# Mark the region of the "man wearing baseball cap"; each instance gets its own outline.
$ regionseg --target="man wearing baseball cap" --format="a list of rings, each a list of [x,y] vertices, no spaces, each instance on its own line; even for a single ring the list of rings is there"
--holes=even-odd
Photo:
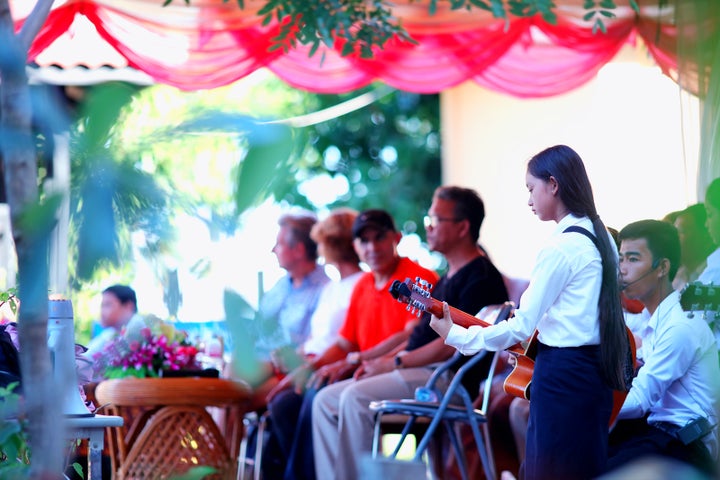
[[[353,291],[345,321],[339,332],[337,342],[314,359],[289,375],[295,382],[297,391],[307,390],[303,396],[295,437],[284,478],[289,479],[314,478],[311,413],[313,399],[316,391],[325,385],[349,378],[362,361],[384,355],[397,349],[407,340],[418,320],[415,314],[406,310],[406,305],[395,300],[388,292],[392,281],[420,277],[435,285],[439,277],[436,273],[397,253],[397,245],[402,237],[389,213],[379,209],[370,209],[359,213],[352,227],[355,248],[360,258],[370,270],[361,277]],[[272,422],[294,422],[291,404],[286,393],[282,402],[268,401]],[[284,409],[278,409],[278,403],[284,404]]]
[[[425,312],[402,349],[384,355],[370,356],[366,351],[360,354],[362,365],[354,374],[354,379],[337,383],[319,392],[313,403],[313,443],[317,480],[343,479],[350,480],[360,478],[362,458],[371,454],[375,413],[369,408],[370,402],[384,399],[413,398],[417,387],[424,386],[434,371],[433,365],[446,361],[455,353],[430,326],[430,315]],[[478,193],[472,189],[456,186],[440,186],[435,192],[425,220],[427,244],[431,250],[442,254],[447,262],[447,271],[435,284],[432,296],[466,312],[476,312],[488,305],[503,304],[509,297],[501,274],[478,244],[480,229],[485,216],[484,204]],[[481,380],[487,377],[493,356],[487,355],[464,375],[462,382],[467,392],[478,393]],[[441,380],[435,386],[444,391],[448,384]],[[469,356],[451,367],[455,372]],[[444,465],[443,458],[436,458],[436,465]],[[374,217],[368,216],[366,225],[370,225]]]
[[[378,209],[370,209],[362,212],[356,219],[352,228],[352,233],[354,238],[358,238],[364,229],[368,228],[372,228],[379,231],[391,231],[396,232],[395,224],[391,216],[386,211]]]

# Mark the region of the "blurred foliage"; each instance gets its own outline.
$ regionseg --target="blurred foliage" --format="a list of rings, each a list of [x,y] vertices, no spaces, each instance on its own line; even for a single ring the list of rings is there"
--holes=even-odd
[[[255,341],[257,337],[256,332],[257,326],[255,320],[257,312],[250,306],[244,298],[231,290],[226,289],[223,294],[223,300],[226,324],[229,334],[233,338],[231,356],[233,360],[230,366],[233,378],[240,378],[247,382],[250,386],[255,387],[262,383],[266,379],[261,367],[261,363],[255,353]]]
[[[163,189],[180,197],[167,199],[203,219],[213,235],[232,234],[237,225],[237,217],[244,209],[256,205],[269,195],[279,202],[316,209],[347,205],[360,209],[371,207],[388,208],[396,217],[400,226],[407,225],[406,232],[417,228],[434,189],[440,182],[439,96],[401,92],[387,88],[378,100],[366,107],[290,132],[283,123],[266,123],[275,118],[290,119],[327,109],[382,87],[375,85],[342,95],[318,95],[296,90],[268,73],[252,76],[235,84],[209,91],[181,92],[166,86],[154,86],[139,92],[129,112],[118,124],[113,156],[135,162],[135,166],[150,174]],[[313,178],[324,175],[347,182],[348,191],[324,204],[314,203],[312,198]],[[286,150],[292,141],[293,150],[289,158]],[[258,150],[248,152],[249,144]]]
[[[365,58],[371,58],[375,49],[382,48],[387,41],[394,37],[410,43],[414,42],[392,10],[393,3],[386,0],[267,0],[257,13],[263,18],[263,25],[276,21],[280,26],[279,34],[273,39],[272,49],[288,50],[299,44],[310,45],[309,55],[314,55],[321,45],[333,46],[337,40],[342,42],[342,56],[355,55]],[[541,16],[545,22],[557,24],[556,3],[552,0],[430,0],[426,2],[429,14],[434,15],[440,4],[453,10],[469,10],[478,9],[488,11],[495,17],[508,20],[509,16],[526,17]],[[598,31],[606,32],[605,20],[614,18],[617,5],[614,0],[583,0],[582,5],[584,21],[593,21],[593,33]],[[637,0],[629,0],[630,6],[638,13],[639,9]],[[246,0],[235,0],[241,8],[245,8]],[[174,0],[163,0],[165,6]],[[183,0],[187,4],[192,4],[194,0]]]
[[[273,176],[268,192],[277,202],[317,210],[348,206],[361,210],[367,208],[387,208],[406,233],[416,232],[423,236],[422,217],[430,203],[433,191],[441,183],[439,96],[402,92],[377,83],[349,93],[333,95],[312,94],[294,89],[272,75],[264,75],[220,89],[210,95],[225,101],[209,101],[209,106],[215,111],[222,109],[253,114],[262,118],[282,118],[291,126],[298,117],[312,116],[307,126],[294,128],[294,151],[288,163],[268,166],[264,174]],[[376,92],[378,99],[364,107],[352,110],[353,99]],[[316,181],[321,177],[330,178],[335,186],[332,192],[322,191],[326,184]],[[348,103],[345,114],[336,115],[329,110]],[[347,185],[344,193],[339,186]],[[338,189],[338,196],[331,194]]]
[[[170,477],[170,480],[201,480],[212,474],[217,473],[217,469],[213,467],[205,466],[197,466],[190,468],[185,474],[174,475]]]
[[[0,479],[19,480],[34,478],[30,469],[31,453],[28,442],[27,424],[28,420],[26,409],[26,403],[23,398],[20,386],[16,381],[0,388]],[[84,478],[81,465],[75,461],[66,466],[80,478]]]
[[[433,191],[441,183],[439,97],[435,95],[422,95],[394,90],[366,107],[339,117],[305,128],[303,132],[306,136],[304,160],[298,167],[299,180],[325,174],[335,178],[345,177],[350,190],[325,207],[348,206],[361,210],[368,208],[385,208],[392,214],[398,226],[406,233],[417,233],[424,237],[422,218],[430,204]],[[318,95],[315,99],[319,108],[327,108],[362,92],[343,95]],[[301,197],[298,190],[301,185],[297,183],[275,192],[276,197],[295,204]],[[369,86],[366,91],[378,86]]]
[[[7,289],[0,292],[0,307],[7,306],[13,316],[17,315],[17,311],[19,306],[19,300],[17,297],[17,287],[12,287]]]
[[[30,453],[28,448],[26,431],[24,427],[26,419],[23,413],[23,405],[20,393],[15,389],[20,386],[14,382],[5,387],[0,387],[0,478],[29,478],[29,471]]]
[[[176,221],[179,214],[187,214],[203,220],[213,235],[232,234],[237,226],[237,215],[245,208],[262,197],[263,183],[256,180],[269,168],[286,162],[291,149],[289,127],[281,125],[261,125],[246,115],[222,113],[217,106],[229,104],[225,100],[205,101],[210,95],[197,96],[161,87],[143,90],[126,84],[114,83],[88,88],[77,112],[78,119],[71,133],[71,172],[70,276],[76,302],[77,341],[84,343],[90,338],[90,322],[98,314],[87,307],[108,283],[132,283],[135,271],[133,247],[141,243],[140,252],[153,267],[156,280],[162,283],[169,277],[170,265],[175,263]],[[242,190],[235,189],[235,183],[245,186]],[[198,274],[202,275],[202,266],[198,266]]]
[[[422,217],[430,203],[433,191],[441,182],[440,147],[440,103],[438,95],[424,95],[399,91],[377,83],[346,94],[322,95],[299,91],[267,73],[258,72],[252,79],[205,93],[192,93],[194,97],[207,96],[208,109],[216,115],[218,111],[252,114],[257,117],[286,119],[285,124],[302,123],[308,125],[294,128],[294,149],[289,162],[277,162],[269,193],[277,202],[317,210],[323,210],[347,205],[360,210],[373,207],[387,208],[407,234],[417,231],[423,237]],[[352,110],[353,99],[377,92],[377,100],[364,107]],[[334,196],[328,191],[319,192],[326,184],[316,182],[321,177],[332,179],[336,190],[343,190],[337,185],[346,185],[346,190]],[[345,114],[324,113],[348,103]],[[305,122],[293,122],[301,117]]]
[[[70,156],[71,160],[70,235],[71,254],[70,267],[71,285],[76,288],[84,281],[90,280],[98,268],[109,265],[117,266],[122,258],[128,258],[130,254],[129,236],[132,231],[147,228],[152,232],[163,231],[167,220],[161,215],[151,215],[165,208],[165,197],[150,175],[136,168],[134,159],[123,155],[123,149],[118,147],[117,124],[124,107],[130,103],[140,89],[120,82],[106,84],[88,89],[78,114],[78,120],[71,131]]]
[[[202,220],[213,238],[232,235],[239,226],[239,214],[271,197],[280,203],[323,211],[343,204],[360,210],[374,207],[387,208],[407,234],[416,231],[422,235],[421,219],[440,180],[439,98],[430,96],[400,92],[378,84],[343,95],[319,95],[298,91],[268,73],[254,75],[232,85],[208,91],[184,92],[162,85],[140,88],[122,84],[106,84],[87,89],[77,111],[77,120],[71,132],[71,283],[76,299],[76,318],[83,322],[78,342],[89,338],[89,321],[98,315],[87,306],[108,283],[131,283],[134,275],[132,246],[141,243],[140,254],[151,262],[157,282],[164,282],[171,267],[182,261],[175,250],[178,218],[186,214]],[[377,100],[362,108],[352,107],[352,100],[365,94],[376,94]],[[321,120],[306,126],[292,128],[293,120],[313,114]],[[201,260],[190,268],[199,278],[209,270]],[[347,113],[336,117],[328,108],[348,104]],[[331,190],[322,185],[330,180],[334,186]]]

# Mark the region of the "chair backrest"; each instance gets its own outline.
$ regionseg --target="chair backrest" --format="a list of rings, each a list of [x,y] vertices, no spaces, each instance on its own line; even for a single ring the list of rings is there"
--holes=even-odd
[[[489,323],[498,323],[512,316],[517,303],[511,299],[503,303],[486,306],[481,309],[476,316],[477,317],[482,319]]]
[[[513,302],[516,306],[520,304],[520,299],[522,295],[529,285],[529,280],[522,278],[509,277],[509,276],[502,274],[502,276],[508,295],[509,300]]]
[[[453,382],[458,378],[458,388],[463,388],[459,382],[466,372],[490,353],[484,349],[476,354],[456,372]],[[506,301],[494,310],[498,313],[493,320],[495,324],[505,320],[511,317],[515,308],[515,303],[511,301]],[[493,356],[485,382],[487,387],[492,381],[497,369],[498,362],[504,351],[492,352]],[[483,388],[483,399],[480,408],[481,411],[486,412],[489,404],[490,388]]]
[[[420,390],[426,397],[428,392],[433,392],[435,398],[440,398],[445,395],[454,395],[458,392],[461,396],[470,395],[465,389],[462,384],[462,380],[465,374],[479,362],[483,360],[488,353],[485,349],[473,355],[465,364],[460,367],[454,375],[444,394],[437,389],[436,385],[438,380],[464,356],[459,352],[455,352],[453,356],[444,362],[435,369],[425,385]],[[506,303],[485,307],[478,312],[478,317],[489,322],[497,323],[510,317],[514,311],[515,305],[512,301],[506,301]],[[492,379],[495,373],[498,355],[496,354],[491,363],[488,379]],[[416,391],[416,399],[418,396]]]
[[[498,304],[488,305],[482,308],[475,316],[489,323],[496,323],[510,317],[515,307],[514,301],[507,301],[502,304]],[[424,388],[426,390],[432,390],[438,393],[435,389],[438,379],[457,363],[464,355],[457,350],[450,358],[438,366],[428,380]],[[479,352],[462,367],[458,371],[455,375],[463,375],[469,368],[467,365],[473,366],[483,358],[488,353],[485,351]]]

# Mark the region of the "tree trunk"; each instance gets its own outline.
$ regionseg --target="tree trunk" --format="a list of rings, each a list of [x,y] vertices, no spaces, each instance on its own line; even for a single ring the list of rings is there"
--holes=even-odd
[[[63,465],[63,437],[61,417],[62,413],[57,391],[53,386],[52,366],[47,345],[48,298],[48,251],[47,228],[37,228],[37,219],[28,218],[28,209],[38,203],[38,179],[37,160],[31,130],[32,113],[29,87],[25,69],[27,48],[15,33],[8,0],[0,0],[0,107],[0,151],[18,261],[18,296],[21,302],[18,321],[23,392],[29,421],[28,432],[31,451],[31,478],[60,475]]]

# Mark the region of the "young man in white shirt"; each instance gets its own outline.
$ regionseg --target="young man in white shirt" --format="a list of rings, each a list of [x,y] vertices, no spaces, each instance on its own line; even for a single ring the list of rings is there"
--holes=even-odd
[[[648,455],[668,457],[688,463],[708,474],[715,475],[718,447],[716,410],[720,393],[720,368],[714,337],[706,322],[699,316],[689,316],[681,307],[678,292],[673,289],[672,281],[679,265],[680,245],[677,230],[669,223],[653,220],[642,220],[628,225],[620,231],[620,272],[623,291],[628,297],[640,300],[649,314],[648,331],[642,343],[642,355],[644,363],[633,380],[631,388],[618,416],[621,420],[611,434],[608,466],[610,470]]]
[[[93,337],[87,346],[87,350],[86,354],[90,359],[94,353],[102,351],[105,346],[126,327],[129,322],[138,311],[136,292],[130,287],[126,285],[115,284],[106,288],[102,293],[101,310],[101,316],[99,324],[101,328]]]

